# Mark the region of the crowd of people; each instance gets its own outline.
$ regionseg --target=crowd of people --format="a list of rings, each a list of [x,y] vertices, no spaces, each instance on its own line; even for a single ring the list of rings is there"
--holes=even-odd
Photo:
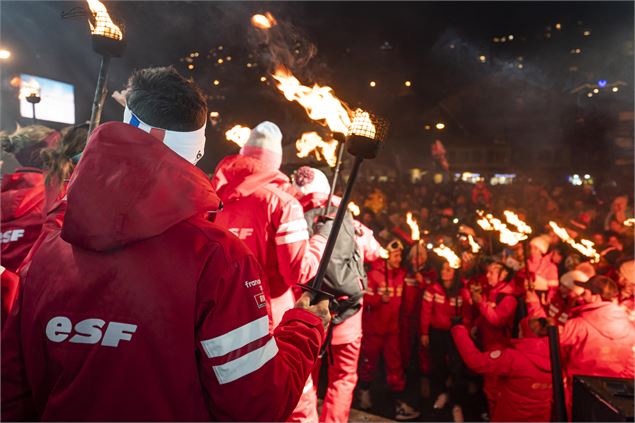
[[[567,408],[571,417],[573,376],[580,375],[634,378],[635,321],[632,201],[625,186],[596,193],[592,185],[549,187],[528,182],[493,188],[481,183],[369,183],[356,185],[352,198],[360,208],[359,217],[347,212],[326,270],[324,296],[305,291],[318,271],[340,202],[324,172],[304,165],[288,176],[281,172],[283,131],[269,120],[254,127],[240,153],[223,158],[210,178],[194,165],[204,154],[207,107],[199,89],[171,68],[151,68],[133,72],[124,95],[123,122],[103,123],[89,136],[86,124],[58,131],[35,125],[2,134],[2,420],[205,420],[347,422],[353,401],[362,409],[373,410],[372,384],[385,384],[392,393],[396,420],[413,420],[421,416],[420,397],[432,399],[432,409],[450,408],[454,421],[463,421],[466,397],[481,389],[487,400],[485,418],[495,421],[550,421],[553,410],[551,365],[546,328],[559,326]],[[497,231],[486,231],[477,224],[481,211],[502,218],[504,209],[513,211],[532,228],[523,242],[502,242]],[[552,220],[564,227],[573,239],[592,239],[597,255],[583,254],[562,241],[549,224]],[[317,402],[318,385],[327,386],[319,414]],[[421,390],[409,391],[407,377],[416,377]],[[421,237],[413,236],[411,219],[417,223]],[[386,380],[378,380],[382,361]]]

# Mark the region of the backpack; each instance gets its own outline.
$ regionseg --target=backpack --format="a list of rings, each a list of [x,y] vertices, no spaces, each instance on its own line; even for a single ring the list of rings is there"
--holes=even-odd
[[[323,283],[323,289],[329,293],[334,295],[336,300],[331,302],[331,311],[336,313],[331,322],[332,325],[338,325],[362,309],[361,301],[367,286],[367,278],[363,263],[363,259],[355,241],[356,233],[352,214],[348,211],[345,216],[327,268]],[[323,215],[324,207],[310,209],[304,214],[309,230],[309,235],[313,235],[313,227],[319,216]]]

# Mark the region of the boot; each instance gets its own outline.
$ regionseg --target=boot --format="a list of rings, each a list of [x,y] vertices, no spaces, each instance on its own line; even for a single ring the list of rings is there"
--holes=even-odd
[[[402,421],[414,419],[420,416],[421,413],[403,401],[397,400],[396,405],[396,409],[395,420]]]
[[[372,408],[372,399],[371,401],[370,391],[366,389],[360,389],[359,392],[358,396],[359,402],[359,408],[363,410],[368,410]]]

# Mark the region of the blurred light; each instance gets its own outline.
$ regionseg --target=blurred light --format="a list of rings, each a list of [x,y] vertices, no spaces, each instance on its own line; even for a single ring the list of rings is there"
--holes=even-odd
[[[445,128],[445,124],[440,122],[435,125],[435,127],[439,130],[443,130]]]
[[[430,130],[431,128],[431,126],[427,124],[424,126],[425,131],[426,130]]]
[[[514,36],[512,35],[508,35],[508,38],[511,42],[514,38]]]
[[[607,81],[605,80],[599,80],[598,82],[598,86],[602,88],[606,86],[607,85]]]
[[[592,94],[594,93],[591,92],[587,93],[588,98],[589,97],[592,97],[594,95]]]
[[[458,218],[454,218],[453,221],[454,224],[456,224],[460,221],[459,220]]]
[[[221,64],[225,61],[221,58],[219,58],[217,61],[218,64]]]
[[[227,56],[226,59],[227,61],[231,61],[232,60],[232,56]]]
[[[486,56],[482,55],[480,57],[479,55],[479,60],[483,63],[487,62],[486,61]]]
[[[584,36],[589,36],[591,35],[591,31],[587,30],[586,29],[583,33]]]
[[[260,79],[261,82],[264,82],[268,79],[264,76],[261,76]]]
[[[599,90],[600,89],[597,88],[593,89],[593,93],[597,94],[598,92],[599,94]]]
[[[576,54],[580,54],[581,53],[581,49],[580,48],[576,48],[575,51]]]
[[[500,38],[500,41],[504,43],[505,41],[506,43],[507,38],[506,40],[506,36],[505,38],[504,36]]]
[[[584,179],[590,179],[590,175],[589,174],[585,174],[584,177]]]
[[[4,49],[0,49],[0,59],[2,60],[6,60],[10,58],[11,56],[11,52],[8,50]]]
[[[376,86],[376,82],[374,81],[370,81],[369,85],[371,86],[369,87],[374,87]]]
[[[518,55],[517,60],[522,62],[524,59],[524,57],[523,56],[519,56]]]
[[[220,81],[218,80],[214,80],[213,83],[213,85],[218,86],[220,83]]]
[[[220,116],[219,112],[215,111],[212,111],[209,114],[211,119],[212,118],[218,118]]]
[[[450,49],[454,49],[455,47],[455,45],[454,44],[450,44],[449,47]]]
[[[561,30],[562,26],[560,23],[557,23],[556,22],[555,27],[557,30]]]
[[[614,92],[618,92],[619,88],[616,86],[617,87],[613,87],[612,90]]]
[[[406,87],[410,87],[412,85],[411,81],[405,81],[404,84]]]
[[[546,34],[545,32],[545,37],[547,38],[551,38],[551,34],[552,33],[548,32]]]
[[[189,67],[187,68],[191,70],[194,69],[194,65],[192,64],[190,64],[186,67]]]
[[[219,47],[218,45],[218,50],[223,50],[223,46],[221,44]]]
[[[500,41],[498,37],[494,37],[493,40],[494,43],[498,43]]]
[[[431,250],[433,248],[433,244],[431,243],[429,243],[426,245],[427,249]]]
[[[523,67],[524,67],[522,63],[518,63],[520,64],[517,64],[518,69],[523,69]]]

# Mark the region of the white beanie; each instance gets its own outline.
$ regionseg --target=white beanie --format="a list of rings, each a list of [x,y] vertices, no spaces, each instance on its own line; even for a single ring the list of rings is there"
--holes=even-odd
[[[545,235],[541,235],[532,239],[530,242],[531,245],[533,245],[538,248],[543,255],[546,254],[549,248],[549,237]]]
[[[563,274],[560,278],[560,284],[570,290],[574,290],[576,286],[575,287],[575,282],[581,282],[585,283],[589,280],[589,276],[588,276],[583,272],[579,270],[573,270]]]
[[[240,154],[258,159],[277,170],[279,169],[282,161],[282,133],[277,125],[268,121],[263,121],[251,130],[249,137],[245,144],[240,150]]]
[[[329,194],[330,192],[330,184],[325,174],[321,170],[302,165],[293,175],[293,186],[303,194],[305,195],[314,193]]]

